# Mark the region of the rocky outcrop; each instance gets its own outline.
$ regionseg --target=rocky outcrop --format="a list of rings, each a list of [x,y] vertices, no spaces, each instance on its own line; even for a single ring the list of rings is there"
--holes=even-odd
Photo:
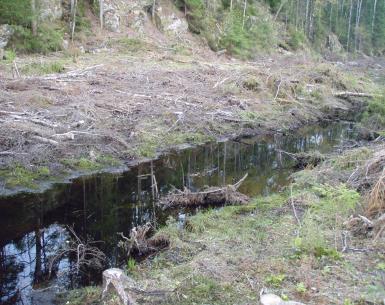
[[[176,13],[170,9],[164,8],[160,5],[156,10],[155,14],[156,20],[156,25],[158,28],[160,30],[170,34],[175,34],[186,33],[188,30],[188,24],[186,20],[186,19],[178,17]]]
[[[14,32],[13,28],[9,25],[5,24],[1,25],[0,26],[0,49],[4,49],[7,45],[11,37]]]
[[[0,26],[0,60],[2,60],[4,56],[4,49],[7,45],[10,39],[14,32],[13,28],[9,25],[5,24],[1,25]]]
[[[61,19],[63,15],[63,11],[62,0],[40,0],[39,3],[39,19],[42,21],[53,21]]]

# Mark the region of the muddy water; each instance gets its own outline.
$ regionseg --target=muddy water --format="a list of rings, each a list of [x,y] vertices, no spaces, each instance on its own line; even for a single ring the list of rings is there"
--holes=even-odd
[[[127,236],[132,227],[153,220],[160,224],[164,223],[170,214],[184,213],[185,211],[162,212],[155,208],[152,198],[151,181],[147,175],[154,172],[160,193],[167,193],[173,185],[178,188],[186,186],[193,190],[200,189],[206,185],[210,186],[232,184],[248,172],[248,177],[239,190],[251,196],[269,194],[278,190],[289,182],[289,177],[293,170],[291,166],[293,161],[287,154],[280,153],[280,150],[291,152],[318,150],[325,153],[333,150],[351,135],[350,124],[340,123],[321,127],[306,128],[293,135],[277,135],[273,137],[261,137],[206,145],[177,152],[172,152],[155,161],[139,165],[122,174],[103,174],[90,177],[77,179],[70,184],[57,185],[43,194],[26,194],[0,200],[0,303],[13,304],[26,304],[37,303],[43,301],[30,301],[34,294],[31,288],[40,289],[47,287],[73,288],[82,285],[91,285],[100,282],[100,276],[91,271],[78,274],[75,267],[76,257],[63,257],[56,266],[53,279],[47,283],[49,261],[60,246],[64,244],[69,236],[67,226],[71,226],[80,238],[101,241],[100,248],[107,254],[111,265],[119,264],[119,257],[116,245],[118,241],[117,232],[124,232]]]

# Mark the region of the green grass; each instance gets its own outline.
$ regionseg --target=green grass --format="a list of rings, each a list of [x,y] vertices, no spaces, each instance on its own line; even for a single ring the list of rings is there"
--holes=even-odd
[[[59,61],[53,61],[55,62],[39,63],[33,63],[27,64],[21,67],[20,70],[21,73],[27,75],[42,75],[49,74],[60,73],[64,72],[65,68],[63,63]]]
[[[106,167],[115,167],[121,165],[121,162],[113,157],[114,156],[106,155],[101,155],[99,156],[98,156],[93,160],[87,157],[83,157],[76,159],[69,158],[60,160],[62,161],[60,162],[67,167],[72,170],[89,171],[99,170]]]
[[[118,48],[120,52],[131,53],[137,53],[143,51],[148,51],[154,48],[151,44],[141,39],[137,38],[131,38],[127,37],[125,38],[121,38],[116,40],[112,40],[108,43],[111,47],[115,47],[114,46]]]
[[[51,173],[48,167],[43,166],[30,169],[20,164],[15,164],[13,167],[0,170],[0,173],[3,178],[5,182],[5,186],[11,189],[19,187],[23,187],[27,188],[34,189],[38,187],[38,182],[50,178]]]

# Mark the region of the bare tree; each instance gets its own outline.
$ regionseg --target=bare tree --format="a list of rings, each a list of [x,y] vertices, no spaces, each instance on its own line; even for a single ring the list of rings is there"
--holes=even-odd
[[[348,25],[347,42],[347,51],[349,51],[350,36],[351,28],[352,13],[353,9],[353,0],[350,0],[350,5],[349,18]]]
[[[247,1],[248,0],[244,0],[243,16],[242,27],[243,30],[244,28],[246,15]]]
[[[377,0],[374,0],[374,4],[373,13],[372,20],[371,31],[373,34],[374,30],[375,21],[377,6]]]

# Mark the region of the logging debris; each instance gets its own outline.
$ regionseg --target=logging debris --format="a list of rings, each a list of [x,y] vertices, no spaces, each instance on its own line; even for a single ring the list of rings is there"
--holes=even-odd
[[[249,197],[239,192],[238,193],[238,189],[247,177],[248,175],[247,173],[243,178],[233,185],[228,185],[224,187],[211,187],[199,192],[193,192],[185,187],[184,191],[179,190],[175,190],[174,192],[167,195],[159,200],[158,204],[164,209],[180,207],[194,207],[211,205],[232,204],[237,205],[241,204],[245,204],[249,201]]]

